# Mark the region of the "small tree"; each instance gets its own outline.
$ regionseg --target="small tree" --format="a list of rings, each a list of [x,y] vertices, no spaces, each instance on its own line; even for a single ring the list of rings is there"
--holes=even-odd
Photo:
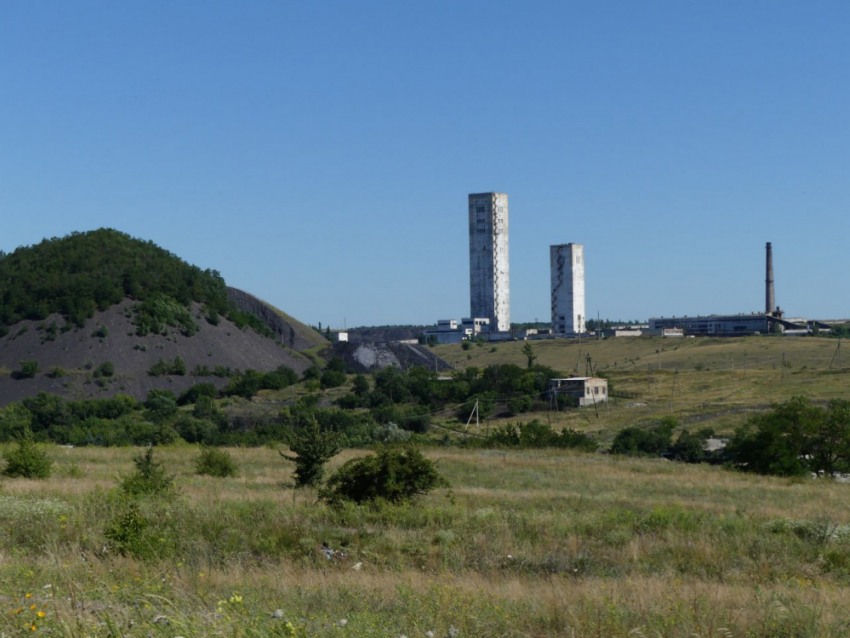
[[[362,503],[381,499],[393,503],[408,502],[417,495],[425,494],[435,488],[447,485],[446,481],[439,475],[433,462],[424,457],[418,450],[412,447],[403,448],[384,448],[376,454],[348,461],[330,477],[325,488],[321,490],[320,497],[332,505],[337,505],[346,500]]]
[[[522,349],[522,354],[526,355],[527,361],[527,367],[532,368],[537,357],[534,353],[531,343],[526,342]]]
[[[174,478],[166,473],[162,461],[155,461],[153,457],[154,453],[153,448],[149,447],[143,455],[137,455],[132,459],[136,469],[133,474],[123,477],[119,482],[120,489],[128,496],[153,495],[169,495],[173,490],[173,482]]]
[[[17,439],[16,447],[2,454],[7,464],[3,471],[3,475],[14,478],[37,478],[42,479],[50,477],[53,462],[47,455],[35,442],[31,431],[28,426],[21,437]]]
[[[294,456],[279,452],[282,457],[296,464],[295,477],[296,487],[314,486],[320,483],[324,473],[324,464],[342,450],[339,433],[329,431],[322,432],[318,425],[314,424],[295,434],[289,448],[298,456]]]

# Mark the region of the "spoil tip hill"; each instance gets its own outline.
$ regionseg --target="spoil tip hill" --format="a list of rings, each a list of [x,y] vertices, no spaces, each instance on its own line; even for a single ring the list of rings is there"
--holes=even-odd
[[[52,239],[0,256],[0,406],[44,391],[72,398],[90,398],[125,393],[143,399],[152,387],[179,391],[199,382],[210,382],[220,387],[227,383],[226,373],[249,368],[266,372],[285,364],[299,373],[312,364],[302,352],[326,345],[327,341],[314,330],[248,293],[227,286],[217,271],[198,269],[149,241],[139,240],[114,230],[104,229]],[[150,369],[161,360],[171,364],[180,358],[186,373],[151,376]],[[38,371],[33,377],[21,378],[21,361],[36,362]],[[105,363],[112,363],[112,375],[98,374]]]

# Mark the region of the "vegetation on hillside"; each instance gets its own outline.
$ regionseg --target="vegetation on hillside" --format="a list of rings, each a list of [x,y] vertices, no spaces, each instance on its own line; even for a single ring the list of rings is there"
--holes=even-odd
[[[0,259],[0,281],[5,282],[0,298],[0,335],[5,334],[10,326],[22,320],[43,320],[53,313],[62,314],[68,323],[80,326],[98,310],[103,310],[128,298],[136,300],[138,334],[161,330],[165,324],[178,327],[185,334],[192,334],[198,327],[185,310],[190,301],[204,304],[211,318],[223,314],[241,327],[249,326],[264,334],[272,334],[257,318],[239,311],[228,300],[225,282],[217,271],[192,266],[150,241],[139,240],[112,229],[101,229],[82,233],[76,232],[61,238],[46,239],[34,246],[20,248]]]

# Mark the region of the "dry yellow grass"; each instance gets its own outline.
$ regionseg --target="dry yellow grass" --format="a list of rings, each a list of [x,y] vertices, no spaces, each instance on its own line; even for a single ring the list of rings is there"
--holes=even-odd
[[[41,627],[66,636],[220,635],[281,636],[282,626],[270,616],[277,608],[310,635],[383,636],[445,634],[451,624],[469,636],[723,636],[844,636],[850,565],[850,487],[815,480],[795,481],[744,475],[713,467],[552,451],[511,452],[439,448],[427,452],[454,487],[425,497],[413,507],[347,508],[337,512],[317,503],[315,492],[291,490],[291,467],[272,448],[229,449],[243,470],[240,478],[223,480],[191,475],[197,448],[184,446],[155,450],[175,477],[181,494],[174,501],[140,501],[141,513],[148,518],[153,546],[146,557],[121,556],[102,532],[123,507],[112,492],[115,476],[130,471],[134,449],[54,448],[55,476],[47,481],[4,480],[0,503],[0,611],[24,610],[0,621],[0,630],[13,635],[29,603],[47,611]],[[317,549],[324,539],[347,552],[345,559],[328,561]],[[347,451],[333,460],[333,467],[365,451]],[[153,620],[167,615],[169,626]]]

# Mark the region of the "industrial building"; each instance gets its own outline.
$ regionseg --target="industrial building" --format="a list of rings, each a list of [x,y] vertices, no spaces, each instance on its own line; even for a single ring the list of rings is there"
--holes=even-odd
[[[650,330],[662,330],[676,328],[682,329],[687,335],[737,336],[757,334],[765,334],[774,330],[781,330],[798,327],[782,319],[783,312],[775,305],[774,275],[771,242],[766,242],[765,313],[697,316],[693,317],[649,318]]]
[[[582,334],[586,332],[585,285],[585,268],[582,244],[570,243],[550,246],[551,311],[551,324],[553,332],[557,334]]]
[[[758,334],[766,334],[769,330],[770,316],[759,313],[740,315],[712,315],[706,316],[659,318],[650,318],[650,331],[678,328],[690,335],[735,336]]]
[[[508,230],[508,195],[501,193],[481,193],[468,195],[469,211],[470,282],[471,318],[488,318],[490,329],[494,331],[510,331],[510,312]]]

